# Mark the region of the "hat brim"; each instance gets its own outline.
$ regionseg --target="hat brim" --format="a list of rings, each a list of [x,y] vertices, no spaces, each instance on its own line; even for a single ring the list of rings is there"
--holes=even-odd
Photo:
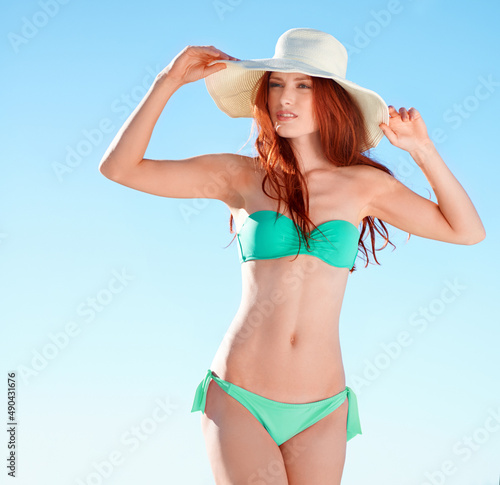
[[[353,97],[360,109],[364,118],[367,134],[368,146],[362,147],[361,152],[377,146],[384,134],[378,124],[382,123],[389,124],[389,115],[388,106],[379,94],[344,78],[318,69],[298,60],[275,58],[236,61],[224,60],[216,60],[209,65],[221,62],[226,63],[226,68],[204,78],[207,89],[219,109],[232,118],[246,117],[253,118],[253,100],[251,99],[252,91],[258,81],[266,71],[287,72],[300,72],[311,76],[329,78],[340,84]]]

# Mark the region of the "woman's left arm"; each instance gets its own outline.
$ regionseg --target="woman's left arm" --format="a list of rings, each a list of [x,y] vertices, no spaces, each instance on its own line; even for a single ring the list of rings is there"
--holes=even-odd
[[[419,112],[414,107],[409,110],[400,107],[399,114],[393,106],[389,106],[389,126],[381,122],[380,127],[389,140],[391,144],[408,152],[425,175],[437,198],[437,204],[420,196],[383,171],[376,169],[371,173],[371,199],[365,208],[366,214],[376,217],[409,233],[424,237],[460,244],[475,244],[485,239],[485,230],[480,218],[472,202],[464,189],[446,165],[428,135],[425,124]]]

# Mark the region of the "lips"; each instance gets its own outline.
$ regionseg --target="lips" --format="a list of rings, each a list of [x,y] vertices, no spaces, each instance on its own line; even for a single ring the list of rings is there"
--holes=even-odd
[[[283,110],[276,112],[276,114],[277,116],[280,121],[292,120],[296,118],[297,116],[296,114],[289,111]],[[281,116],[285,114],[292,115],[294,116]]]

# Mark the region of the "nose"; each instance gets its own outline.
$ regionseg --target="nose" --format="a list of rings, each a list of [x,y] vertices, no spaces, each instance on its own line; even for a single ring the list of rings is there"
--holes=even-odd
[[[293,103],[294,99],[295,93],[294,89],[292,85],[287,85],[281,89],[280,96],[279,95],[280,102],[284,105],[289,105]]]

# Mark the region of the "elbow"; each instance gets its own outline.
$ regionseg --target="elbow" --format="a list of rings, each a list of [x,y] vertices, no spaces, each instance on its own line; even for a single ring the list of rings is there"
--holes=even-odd
[[[111,180],[115,180],[116,174],[115,176],[115,171],[112,164],[109,159],[102,159],[99,165],[98,169],[101,174],[107,178]]]
[[[132,163],[126,162],[126,164],[124,160],[109,156],[106,156],[102,158],[98,168],[99,172],[107,178],[111,180],[119,182],[119,179],[123,178],[124,174],[128,174],[133,168],[138,166],[142,160],[136,163]]]
[[[485,239],[486,235],[484,228],[482,228],[484,229],[480,232],[476,234],[472,235],[468,234],[468,239],[462,244],[471,245],[477,244]]]

